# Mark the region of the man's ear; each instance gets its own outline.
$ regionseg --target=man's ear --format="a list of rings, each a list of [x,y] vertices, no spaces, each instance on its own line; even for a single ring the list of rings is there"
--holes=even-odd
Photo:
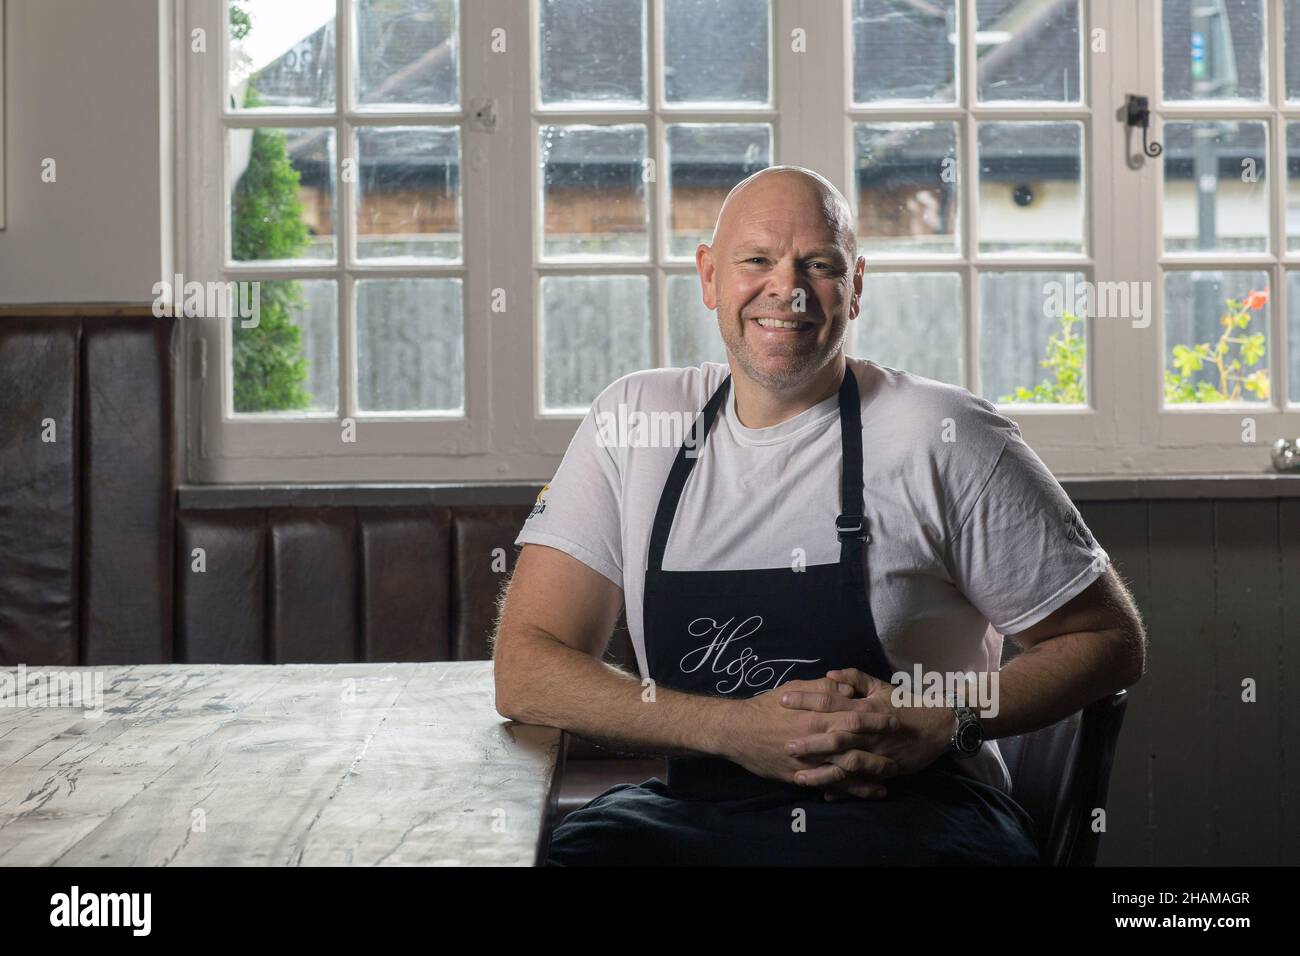
[[[715,264],[711,247],[707,244],[701,243],[697,248],[696,255],[697,271],[700,278],[703,302],[709,310],[716,310],[717,304],[714,286],[715,270]]]
[[[864,281],[865,257],[859,256],[856,260],[852,281],[853,291],[850,304],[849,315],[851,321],[859,315],[861,306],[861,297]]]

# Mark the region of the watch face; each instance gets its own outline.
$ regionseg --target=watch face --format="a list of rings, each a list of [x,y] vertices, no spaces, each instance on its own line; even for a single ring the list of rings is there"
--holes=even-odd
[[[979,729],[977,725],[970,723],[960,728],[957,735],[959,748],[964,752],[971,753],[979,749],[981,743]]]

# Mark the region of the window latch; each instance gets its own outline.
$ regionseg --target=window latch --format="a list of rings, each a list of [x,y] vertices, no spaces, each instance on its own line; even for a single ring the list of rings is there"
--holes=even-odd
[[[497,124],[497,100],[490,98],[475,98],[470,101],[469,127],[476,131],[491,133],[495,132]]]
[[[1128,128],[1141,128],[1142,132],[1143,153],[1147,156],[1153,158],[1159,156],[1163,151],[1162,145],[1157,142],[1148,142],[1148,134],[1150,122],[1150,114],[1149,101],[1148,97],[1132,94],[1127,94],[1126,101],[1125,121]]]

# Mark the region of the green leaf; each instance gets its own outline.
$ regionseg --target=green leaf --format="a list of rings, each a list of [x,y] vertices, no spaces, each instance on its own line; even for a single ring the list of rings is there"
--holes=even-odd
[[[1182,377],[1190,377],[1193,373],[1202,369],[1203,363],[1199,349],[1193,350],[1180,344],[1173,347],[1173,362]]]
[[[1247,337],[1241,345],[1242,359],[1249,365],[1253,365],[1263,359],[1266,353],[1265,333],[1256,333]]]

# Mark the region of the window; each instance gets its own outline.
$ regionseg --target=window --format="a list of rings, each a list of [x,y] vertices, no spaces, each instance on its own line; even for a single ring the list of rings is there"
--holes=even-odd
[[[862,323],[855,323],[850,352],[965,387],[996,402],[1087,406],[1087,320],[1045,304],[1045,290],[1079,286],[1089,273],[1086,78],[1081,7],[1078,0],[982,0],[973,6],[952,0],[921,5],[885,0],[853,0],[851,102],[854,190],[861,251],[870,264]],[[1040,365],[1055,353],[1065,361],[1046,371]]]
[[[1166,408],[1200,404],[1268,405],[1273,394],[1269,355],[1272,272],[1294,245],[1279,234],[1276,238],[1281,255],[1273,255],[1270,143],[1292,135],[1283,111],[1286,94],[1269,84],[1268,4],[1261,0],[1205,6],[1166,0],[1162,16],[1164,131],[1161,274],[1164,303],[1164,403]],[[1289,22],[1297,18],[1293,4],[1286,15]],[[1274,115],[1260,115],[1261,106]]]
[[[1158,19],[1150,23],[1150,45],[1156,49],[1144,80],[1154,90],[1163,152],[1156,164],[1160,184],[1151,197],[1152,222],[1143,271],[1153,284],[1159,317],[1143,357],[1160,375],[1155,395],[1144,407],[1144,432],[1168,448],[1213,444],[1204,457],[1228,462],[1294,431],[1300,394],[1300,324],[1295,320],[1298,267],[1291,180],[1300,102],[1300,8],[1271,0],[1227,0],[1209,5],[1180,0],[1163,0]],[[1267,457],[1250,455],[1255,471],[1266,467]]]
[[[539,288],[540,408],[544,414],[581,414],[601,389],[619,376],[646,367],[726,360],[713,316],[702,304],[693,258],[699,242],[707,242],[726,193],[748,175],[771,164],[773,132],[770,1],[759,0],[540,0],[537,5],[534,83],[540,232],[536,260]],[[729,24],[726,44],[699,25],[719,20]]]
[[[849,352],[964,387],[1003,406],[1058,474],[1257,471],[1267,466],[1267,443],[1300,423],[1300,202],[1292,197],[1292,161],[1300,162],[1300,19],[1295,5],[1275,0],[1152,0],[832,0],[817,6],[762,0],[277,0],[185,0],[175,8],[180,163],[177,260],[185,279],[237,291],[238,314],[187,320],[187,477],[193,481],[534,480],[551,474],[589,401],[612,379],[639,368],[725,360],[714,314],[703,308],[693,259],[730,187],[775,162],[808,165],[838,184],[853,205],[866,272],[862,316],[852,325]],[[1127,93],[1148,94],[1161,155],[1139,163],[1142,134],[1116,121]],[[259,306],[255,328],[242,314],[251,299]]]
[[[306,412],[349,418],[370,414],[462,414],[464,409],[463,268],[460,189],[461,139],[460,105],[458,4],[453,0],[395,4],[372,0],[347,0],[341,15],[349,18],[349,50],[337,57],[339,12],[335,0],[314,0],[289,6],[274,0],[228,0],[227,106],[223,117],[229,218],[225,278],[259,285],[260,320],[230,322],[230,415]]]

